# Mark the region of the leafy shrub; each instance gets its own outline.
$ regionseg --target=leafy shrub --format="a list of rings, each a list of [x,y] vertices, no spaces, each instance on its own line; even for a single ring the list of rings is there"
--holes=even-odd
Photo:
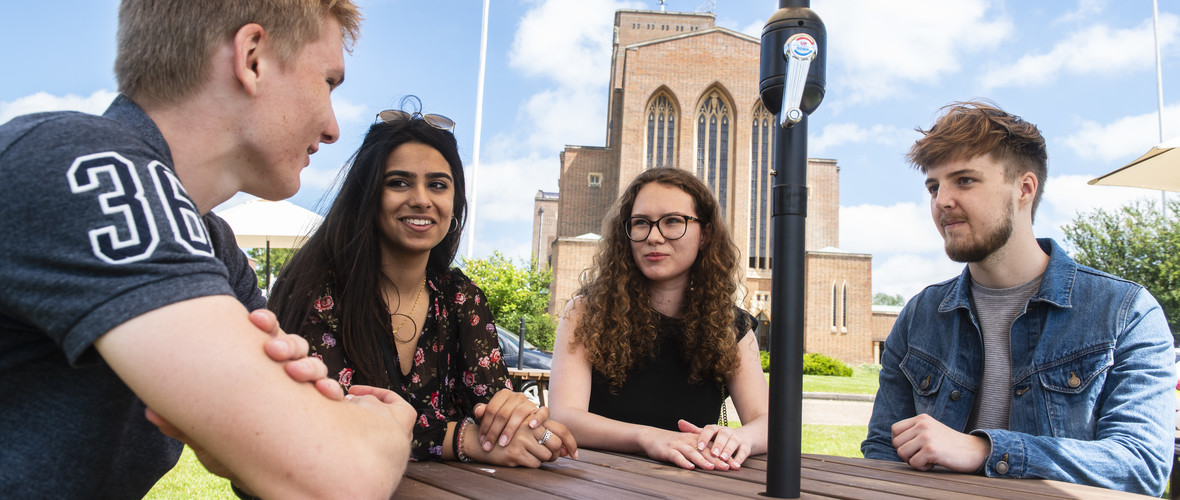
[[[883,367],[879,364],[870,363],[860,365],[860,370],[866,373],[875,374],[879,374],[882,368]]]
[[[526,325],[525,339],[543,351],[552,351],[555,339],[556,320],[546,313],[542,312],[537,314],[523,315]],[[496,323],[514,333],[518,333],[521,313],[518,311],[508,314],[503,318],[496,316]]]
[[[825,375],[834,376],[851,377],[853,373],[852,368],[840,361],[825,355],[817,353],[809,353],[804,355],[803,360],[803,374],[808,375]]]
[[[809,354],[805,354],[803,358],[803,374],[808,375],[827,375],[849,377],[853,376],[853,369],[844,363],[840,361],[822,354],[813,353]],[[761,351],[760,353],[762,368],[763,372],[769,372],[769,363],[770,355],[768,351]],[[875,366],[875,372],[879,372],[881,365],[861,365],[868,370]]]

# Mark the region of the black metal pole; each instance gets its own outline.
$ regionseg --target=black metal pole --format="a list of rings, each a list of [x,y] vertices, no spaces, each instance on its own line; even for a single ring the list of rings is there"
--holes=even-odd
[[[770,384],[770,424],[768,441],[767,495],[780,498],[800,498],[802,359],[804,352],[804,313],[805,267],[804,250],[807,191],[806,184],[806,143],[807,123],[805,118],[789,129],[776,128],[775,163],[785,167],[777,171],[773,188],[774,211],[772,217],[774,240],[772,267],[772,327]]]
[[[268,296],[271,274],[270,247],[270,242],[267,238],[266,245],[266,256],[265,267],[264,272],[266,273],[265,280],[265,287],[264,291]]]
[[[526,324],[524,315],[520,319],[518,335],[518,369],[523,369],[523,360],[525,352],[525,338]]]
[[[807,203],[807,117],[822,101],[825,85],[826,31],[821,19],[809,8],[810,0],[779,0],[779,8],[768,21],[762,33],[760,69],[760,96],[767,110],[776,114],[773,181],[772,252],[770,371],[770,418],[768,434],[767,496],[781,498],[800,498],[802,383],[802,357],[804,352],[805,250]]]

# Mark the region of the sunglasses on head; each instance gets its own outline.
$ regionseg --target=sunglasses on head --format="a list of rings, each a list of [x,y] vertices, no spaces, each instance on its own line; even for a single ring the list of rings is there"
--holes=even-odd
[[[382,111],[377,114],[377,118],[385,123],[393,123],[404,120],[408,120],[421,119],[431,126],[438,129],[446,131],[453,131],[456,123],[451,119],[442,115],[434,114],[423,114],[419,112],[410,113],[402,110],[390,109]]]

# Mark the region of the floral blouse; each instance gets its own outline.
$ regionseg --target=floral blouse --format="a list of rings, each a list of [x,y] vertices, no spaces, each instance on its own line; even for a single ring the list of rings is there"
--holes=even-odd
[[[457,422],[472,414],[475,404],[488,402],[497,390],[513,388],[501,352],[490,309],[481,290],[457,268],[444,274],[427,271],[428,310],[427,317],[417,339],[417,348],[409,375],[402,374],[398,358],[398,387],[385,387],[397,393],[413,406],[419,415],[413,433],[411,460],[440,459],[448,422]],[[386,385],[385,380],[375,383],[354,378],[354,366],[346,355],[338,334],[340,324],[330,286],[325,286],[324,294],[317,300],[298,333],[309,341],[312,355],[322,359],[328,368],[330,378],[334,376],[346,390],[353,384]],[[385,333],[393,331],[390,323]]]

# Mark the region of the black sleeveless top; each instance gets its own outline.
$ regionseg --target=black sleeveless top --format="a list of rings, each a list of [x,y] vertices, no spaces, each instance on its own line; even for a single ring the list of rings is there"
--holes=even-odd
[[[723,385],[710,380],[689,384],[690,365],[684,360],[681,341],[684,336],[684,320],[657,315],[657,351],[654,358],[641,361],[628,372],[626,380],[616,393],[612,394],[609,380],[597,369],[593,369],[591,391],[588,408],[590,412],[610,419],[668,430],[678,431],[677,420],[684,419],[700,427],[718,422],[723,401]],[[734,326],[740,341],[756,324],[753,317],[736,306]]]

